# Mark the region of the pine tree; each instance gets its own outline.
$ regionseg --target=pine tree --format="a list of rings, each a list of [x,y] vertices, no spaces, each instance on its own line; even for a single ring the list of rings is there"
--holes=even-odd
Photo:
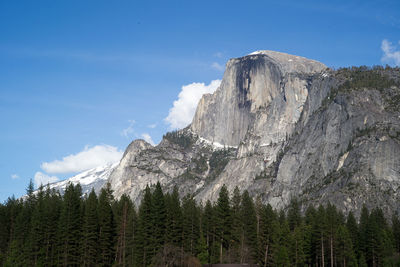
[[[80,185],[75,186],[70,183],[67,187],[64,194],[62,208],[59,223],[58,238],[59,242],[58,251],[58,264],[62,266],[75,266],[79,265],[80,261],[80,252],[81,224],[82,219],[80,215],[81,215],[81,200],[80,198],[82,194]]]
[[[301,222],[301,218],[300,207],[297,199],[295,198],[293,198],[289,204],[288,215],[287,217],[290,230],[293,231],[296,227],[300,226]]]
[[[188,195],[183,198],[182,203],[182,226],[183,246],[184,250],[192,255],[196,255],[197,243],[200,237],[200,230],[199,211],[197,207],[196,203],[192,195]]]
[[[219,244],[219,262],[222,263],[224,262],[224,254],[229,247],[229,243],[231,231],[231,213],[229,199],[229,194],[226,186],[224,184],[219,192],[219,196],[217,202],[216,211],[216,215],[217,225],[216,232],[218,240],[217,241]]]
[[[209,257],[207,263],[212,263],[211,258],[215,258],[216,252],[212,249],[216,239],[215,236],[215,221],[214,210],[210,200],[207,200],[206,204],[204,208],[202,219],[202,226],[203,232],[205,236],[207,248]]]
[[[113,199],[111,188],[111,185],[108,183],[106,187],[101,190],[99,197],[98,207],[99,227],[99,254],[100,252],[98,266],[110,266],[112,263],[114,258],[114,254],[115,230],[115,223],[112,209]]]
[[[240,255],[242,239],[243,225],[242,221],[241,198],[242,198],[238,187],[235,187],[232,198],[232,224],[231,241],[229,245],[229,253],[230,263],[236,263],[240,262]]]
[[[330,265],[332,267],[334,266],[335,256],[335,249],[336,235],[337,227],[339,224],[339,218],[338,214],[336,210],[336,207],[329,203],[328,204],[326,208],[326,233],[327,235],[329,252],[328,257]]]
[[[347,217],[346,226],[348,232],[350,236],[353,247],[357,257],[360,256],[356,253],[359,249],[358,239],[359,233],[358,225],[353,213],[353,212],[350,211]]]
[[[337,259],[338,263],[342,266],[357,266],[357,263],[353,248],[351,237],[351,236],[346,227],[342,225],[341,224],[338,228],[337,233]]]
[[[137,266],[147,266],[151,263],[153,255],[153,238],[152,236],[153,232],[152,221],[153,223],[152,212],[152,194],[150,190],[149,186],[146,186],[141,204],[139,208],[138,221],[137,241],[136,254],[137,252],[136,259]]]
[[[182,243],[181,237],[182,229],[182,213],[179,195],[177,187],[174,187],[173,191],[171,195],[167,194],[165,198],[166,208],[166,238],[165,242],[169,243],[176,247],[181,247]]]
[[[82,235],[83,239],[82,246],[82,258],[81,262],[82,266],[95,266],[97,262],[98,254],[99,229],[98,220],[99,220],[98,215],[98,200],[93,188],[86,201],[85,206],[85,212],[83,220],[83,228]]]
[[[359,226],[358,237],[358,248],[360,256],[363,254],[365,258],[365,256],[367,253],[367,244],[368,242],[367,229],[369,218],[369,212],[366,206],[364,204],[361,210]]]
[[[159,182],[157,182],[155,189],[152,195],[152,205],[153,227],[153,231],[154,245],[153,250],[154,248],[153,255],[157,254],[159,250],[163,248],[165,241],[166,219],[166,209],[164,197],[161,186]]]
[[[394,247],[397,253],[400,253],[400,221],[397,213],[392,215],[392,229],[394,241]]]
[[[258,251],[257,234],[256,213],[253,200],[251,198],[247,190],[245,190],[242,195],[241,207],[242,227],[242,233],[241,256],[241,263],[254,263],[257,261]]]
[[[259,244],[260,250],[259,255],[263,255],[260,262],[266,267],[272,265],[272,254],[271,252],[274,246],[274,241],[279,239],[276,236],[278,231],[277,228],[279,227],[276,214],[273,210],[270,204],[262,207],[261,215],[260,220],[260,232],[259,236],[260,236]]]
[[[47,218],[45,212],[45,204],[43,186],[40,186],[36,197],[36,201],[32,216],[30,230],[28,240],[28,244],[29,261],[32,265],[37,266],[37,265],[41,266],[44,264],[45,256],[45,247],[46,243],[45,242],[46,232],[45,225]]]

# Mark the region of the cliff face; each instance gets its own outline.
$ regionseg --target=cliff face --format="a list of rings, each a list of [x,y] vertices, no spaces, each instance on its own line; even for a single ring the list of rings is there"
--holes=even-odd
[[[206,139],[228,146],[238,146],[251,127],[255,132],[269,131],[269,137],[265,136],[265,141],[270,141],[284,137],[288,126],[296,122],[301,112],[302,107],[307,97],[307,77],[298,74],[310,74],[324,70],[326,66],[321,63],[303,58],[271,51],[261,51],[242,58],[232,59],[227,63],[225,73],[221,85],[213,95],[204,95],[199,104],[190,129],[197,134]]]
[[[199,103],[192,124],[179,132],[167,134],[158,146],[153,147],[141,140],[134,141],[128,148],[119,166],[114,170],[109,179],[117,197],[127,192],[137,203],[145,186],[159,181],[167,191],[177,186],[181,194],[193,193],[198,201],[215,200],[223,183],[231,190],[237,186],[277,208],[284,208],[292,197],[298,197],[305,205],[332,202],[345,211],[353,210],[357,213],[363,203],[371,208],[379,204],[389,213],[399,209],[400,163],[400,91],[399,87],[400,73],[398,69],[378,69],[370,70],[360,69],[331,71],[319,62],[299,57],[271,51],[259,51],[247,56],[229,61],[221,85],[214,94],[204,95]]]

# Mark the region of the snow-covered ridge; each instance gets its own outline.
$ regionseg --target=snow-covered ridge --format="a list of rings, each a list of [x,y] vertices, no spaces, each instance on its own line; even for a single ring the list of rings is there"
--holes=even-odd
[[[89,193],[93,187],[97,194],[107,181],[108,178],[114,169],[118,166],[119,162],[109,164],[102,166],[97,167],[80,173],[74,176],[59,182],[53,183],[49,185],[50,189],[55,189],[63,193],[68,184],[71,183],[75,185],[79,183],[82,187],[82,194]]]

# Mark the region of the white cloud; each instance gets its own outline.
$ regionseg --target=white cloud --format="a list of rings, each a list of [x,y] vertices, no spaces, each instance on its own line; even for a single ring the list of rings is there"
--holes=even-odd
[[[384,54],[381,59],[382,62],[385,63],[391,64],[392,63],[397,66],[400,66],[400,50],[396,50],[397,48],[396,46],[392,45],[393,44],[386,39],[384,39],[381,44],[381,48],[384,53]],[[399,43],[400,45],[400,40]]]
[[[121,131],[121,135],[127,138],[133,133],[134,133],[134,130],[133,125],[135,124],[135,120],[129,120],[129,126]]]
[[[83,151],[65,157],[61,160],[57,160],[50,162],[44,162],[41,164],[41,168],[48,173],[56,174],[57,173],[70,173],[79,172],[103,165],[117,162],[122,158],[123,152],[118,150],[117,148],[109,145],[99,145],[92,147],[86,146]]]
[[[34,176],[34,182],[36,186],[37,187],[41,185],[47,185],[49,183],[53,183],[58,181],[59,179],[58,177],[54,176],[50,176],[41,172],[36,172]]]
[[[211,66],[212,68],[219,71],[223,71],[224,70],[224,66],[216,62],[213,62]]]
[[[153,146],[155,145],[155,144],[151,137],[148,133],[144,133],[141,135],[144,140]]]
[[[13,179],[18,179],[19,177],[19,175],[17,174],[12,174],[11,177]]]
[[[212,93],[220,86],[221,80],[213,80],[208,86],[203,83],[194,83],[187,85],[182,86],[182,89],[178,96],[178,100],[174,101],[173,106],[169,111],[169,113],[165,120],[169,125],[171,129],[183,128],[190,124],[192,120],[196,110],[197,105],[203,94]]]
[[[157,127],[157,124],[155,123],[153,124],[151,124],[146,127],[153,129]]]

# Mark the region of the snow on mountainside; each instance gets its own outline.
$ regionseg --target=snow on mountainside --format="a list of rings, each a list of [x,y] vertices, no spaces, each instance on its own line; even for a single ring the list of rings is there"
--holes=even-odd
[[[62,181],[50,184],[50,189],[54,188],[59,191],[62,195],[66,187],[70,182],[75,185],[79,183],[81,184],[83,194],[90,193],[91,189],[94,188],[95,192],[99,193],[100,189],[105,185],[107,181],[109,176],[116,166],[118,166],[119,162],[115,163],[97,167],[83,172]]]

